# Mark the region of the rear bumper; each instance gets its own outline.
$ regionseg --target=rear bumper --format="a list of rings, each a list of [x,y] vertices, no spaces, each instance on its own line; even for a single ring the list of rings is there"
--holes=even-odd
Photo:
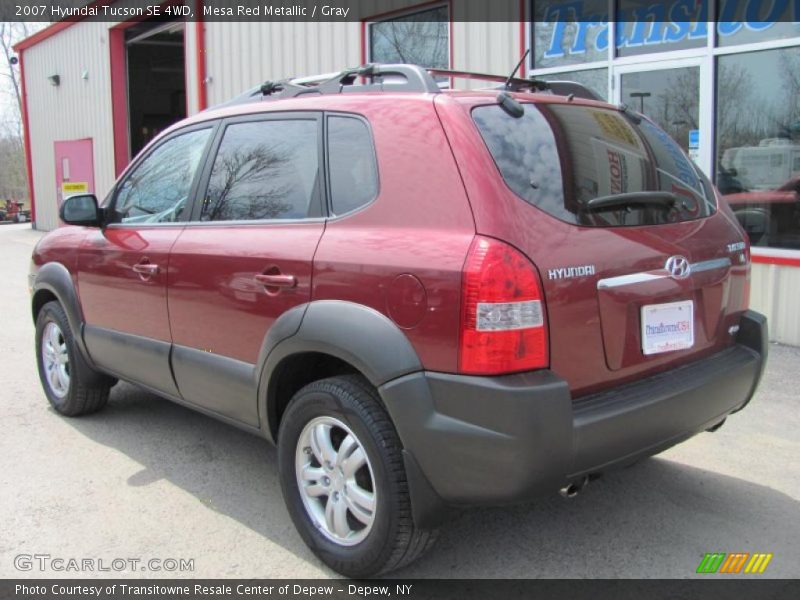
[[[393,380],[379,389],[403,443],[415,517],[421,525],[434,523],[446,505],[488,505],[518,502],[558,488],[585,475],[597,473],[658,452],[716,424],[748,403],[758,385],[767,356],[768,341],[766,318],[749,310],[742,318],[736,344],[718,354],[672,370],[573,402],[566,382],[549,370],[490,378],[419,372]]]

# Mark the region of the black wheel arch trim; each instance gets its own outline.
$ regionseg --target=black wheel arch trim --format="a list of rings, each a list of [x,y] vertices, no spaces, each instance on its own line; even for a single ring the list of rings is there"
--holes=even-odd
[[[77,291],[69,271],[63,264],[56,262],[49,262],[40,267],[34,279],[31,300],[32,316],[35,324],[38,313],[36,309],[38,295],[45,291],[51,293],[63,307],[65,312],[76,343],[81,353],[90,367],[95,368],[84,342],[83,329],[84,319]]]
[[[257,370],[259,409],[263,432],[270,440],[277,401],[275,373],[281,362],[295,355],[309,352],[327,354],[350,364],[377,388],[391,380],[423,369],[418,355],[402,330],[386,316],[373,308],[352,302],[336,300],[318,300],[296,307],[277,320],[266,337],[260,355],[261,367]]]
[[[269,355],[276,346],[283,341],[295,335],[300,328],[304,316],[310,303],[305,303],[294,307],[282,314],[269,328],[261,347],[256,364],[263,368]],[[257,379],[256,384],[258,384],[261,377],[262,369],[256,369],[256,375]]]
[[[752,349],[761,355],[762,359],[760,365],[756,378],[753,382],[748,394],[745,403],[733,412],[738,412],[748,405],[753,397],[759,385],[765,369],[769,353],[769,331],[768,320],[766,316],[760,313],[748,309],[742,315],[740,322],[740,327],[737,333],[736,341]]]

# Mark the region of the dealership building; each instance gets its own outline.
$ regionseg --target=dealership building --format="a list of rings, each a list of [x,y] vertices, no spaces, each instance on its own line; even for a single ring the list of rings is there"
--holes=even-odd
[[[576,79],[610,102],[624,103],[652,118],[673,137],[717,185],[750,235],[753,251],[751,306],[769,316],[772,340],[800,346],[800,21],[800,5],[794,0],[506,0],[495,3],[454,0],[419,3],[396,1],[354,2],[359,18],[340,21],[228,21],[202,17],[202,2],[189,0],[199,15],[193,20],[133,17],[113,22],[91,18],[56,22],[16,46],[23,78],[27,158],[35,228],[48,230],[58,226],[58,206],[67,194],[89,191],[102,198],[134,155],[162,130],[182,118],[228,100],[263,81],[330,72],[368,62],[404,62],[469,71],[508,74],[530,47],[521,72],[543,79]],[[134,0],[99,0],[87,5],[125,7]],[[505,21],[494,21],[490,11],[503,4]]]

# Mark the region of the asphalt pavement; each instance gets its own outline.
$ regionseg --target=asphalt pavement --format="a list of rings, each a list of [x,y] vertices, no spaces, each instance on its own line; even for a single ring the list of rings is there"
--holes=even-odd
[[[84,418],[62,418],[48,406],[37,375],[34,354],[34,335],[26,277],[31,251],[41,235],[24,224],[1,226],[0,347],[0,577],[331,577],[336,575],[317,561],[298,536],[284,507],[277,476],[275,450],[264,441],[122,382],[115,387],[105,411]],[[524,506],[466,511],[452,516],[432,552],[396,575],[402,577],[692,578],[705,552],[766,552],[774,555],[763,577],[800,577],[800,349],[772,344],[766,375],[752,404],[715,433],[705,433],[661,455],[599,479],[573,500],[554,494]]]

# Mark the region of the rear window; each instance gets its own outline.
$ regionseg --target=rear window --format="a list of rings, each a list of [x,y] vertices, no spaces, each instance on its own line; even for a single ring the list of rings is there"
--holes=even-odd
[[[354,117],[330,116],[328,120],[328,160],[330,183],[331,208],[334,215],[341,215],[355,210],[369,203],[377,196],[378,188],[377,170],[370,132],[365,122]]]
[[[639,122],[615,110],[575,105],[538,105],[524,103],[525,113],[521,118],[513,118],[497,105],[476,107],[472,112],[473,118],[507,185],[524,200],[563,221],[586,226],[630,226],[680,222],[710,216],[717,208],[710,182],[666,133],[644,118]],[[621,203],[606,203],[601,207],[590,205],[590,200],[616,196],[620,194],[639,194],[636,199]],[[665,192],[676,199],[673,204],[646,202],[647,192]]]

